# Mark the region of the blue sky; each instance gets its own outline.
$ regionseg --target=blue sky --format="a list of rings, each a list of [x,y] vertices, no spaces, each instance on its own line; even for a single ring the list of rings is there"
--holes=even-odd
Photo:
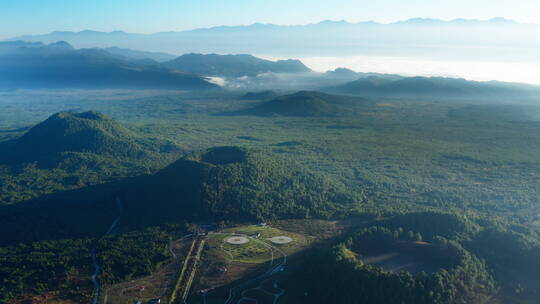
[[[0,39],[25,34],[39,34],[57,30],[77,31],[87,29],[102,31],[122,30],[130,32],[147,33],[188,29],[221,25],[235,25],[250,24],[256,22],[282,24],[306,24],[328,19],[335,20],[345,20],[353,22],[372,20],[382,22],[389,22],[417,17],[424,17],[444,19],[464,18],[487,19],[498,16],[523,22],[540,23],[540,1],[536,0],[0,0]]]

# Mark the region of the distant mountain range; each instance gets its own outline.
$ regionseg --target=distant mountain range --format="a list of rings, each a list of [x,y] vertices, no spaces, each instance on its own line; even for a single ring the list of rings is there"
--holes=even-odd
[[[540,25],[519,23],[501,18],[486,20],[459,19],[448,21],[433,19],[417,18],[389,24],[370,22],[351,23],[343,21],[325,21],[314,24],[289,26],[259,23],[243,26],[223,26],[185,31],[162,32],[153,34],[138,34],[119,31],[109,32],[86,31],[76,32],[54,32],[47,34],[16,37],[10,40],[38,41],[49,43],[60,41],[66,41],[78,48],[109,47],[117,47],[170,53],[178,55],[188,53],[251,54],[262,54],[276,56],[342,55],[417,56],[443,57],[448,58],[533,60],[540,61],[537,55],[540,44],[540,40],[534,38],[540,36]],[[512,49],[510,58],[508,48]]]
[[[339,94],[380,97],[419,98],[436,98],[479,99],[522,98],[526,99],[531,98],[538,98],[540,95],[540,86],[510,83],[496,82],[487,82],[469,81],[464,79],[437,77],[402,77],[390,78],[378,76],[371,76],[367,77],[363,77],[357,80],[336,86],[324,88],[323,91]]]
[[[449,98],[472,99],[525,98],[538,98],[540,94],[539,86],[497,82],[486,82],[468,81],[464,79],[436,77],[406,77],[390,74],[360,73],[344,68],[340,68],[323,73],[313,72],[300,61],[295,59],[272,61],[248,55],[186,54],[167,61],[173,55],[116,48],[106,48],[76,49],[66,42],[61,41],[49,44],[34,42],[12,41],[14,42],[0,42],[0,89],[15,89],[19,88],[38,89],[63,89],[67,88],[90,89],[162,89],[185,90],[213,90],[222,89],[213,82],[217,76],[226,88],[246,90],[284,90],[288,91],[309,90],[318,90],[336,94],[385,97],[414,98]],[[336,105],[324,105],[332,108]]]
[[[159,89],[192,90],[217,89],[217,85],[211,83],[202,76],[170,70],[160,66],[146,63],[142,64],[134,60],[99,49],[75,49],[66,42],[58,42],[47,45],[38,43],[27,43],[17,41],[0,43],[0,88],[72,88],[95,89],[115,88],[138,89]]]
[[[177,56],[166,53],[156,52],[148,52],[129,49],[114,47],[111,47],[102,49],[111,54],[134,60],[142,60],[149,59],[158,62],[163,62],[173,60]]]

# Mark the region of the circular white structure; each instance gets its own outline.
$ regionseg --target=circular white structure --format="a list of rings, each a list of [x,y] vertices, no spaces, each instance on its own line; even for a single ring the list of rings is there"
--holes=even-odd
[[[230,244],[237,245],[245,244],[249,242],[249,240],[247,237],[241,236],[234,236],[227,238],[225,241]]]
[[[293,241],[293,239],[287,236],[276,236],[274,237],[268,239],[268,240],[273,243],[276,244],[287,244]]]

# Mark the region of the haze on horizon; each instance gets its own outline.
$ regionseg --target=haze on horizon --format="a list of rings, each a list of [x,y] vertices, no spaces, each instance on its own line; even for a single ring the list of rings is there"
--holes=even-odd
[[[20,36],[45,34],[57,31],[78,31],[88,30],[104,32],[123,31],[130,33],[149,33],[178,32],[191,29],[256,24],[299,25],[316,24],[324,20],[342,20],[352,23],[373,21],[386,24],[416,18],[448,20],[462,19],[489,20],[493,18],[502,18],[524,24],[540,24],[540,4],[533,0],[510,1],[506,0],[481,0],[472,2],[465,0],[409,0],[368,2],[348,0],[327,1],[319,0],[300,0],[292,2],[283,0],[263,1],[233,0],[229,1],[207,0],[198,1],[96,0],[91,2],[60,0],[41,1],[35,0],[21,1],[5,0],[0,3],[0,39],[9,39]],[[344,30],[339,41],[322,40],[318,44],[313,41],[299,46],[297,41],[307,41],[318,35],[300,36],[279,41],[270,35],[265,42],[264,35],[247,26],[246,31],[251,31],[251,38],[242,40],[242,35],[222,37],[216,35],[193,40],[174,37],[152,39],[144,35],[131,39],[123,37],[114,38],[66,37],[60,35],[38,36],[34,39],[24,39],[48,43],[63,39],[79,48],[116,46],[141,50],[166,52],[177,55],[190,52],[203,53],[247,53],[269,58],[298,58],[317,71],[345,67],[362,72],[394,73],[408,75],[460,77],[473,80],[494,80],[540,84],[540,63],[536,55],[540,47],[536,30],[529,30],[516,35],[510,30],[480,33],[464,42],[433,33],[429,36],[415,35],[408,36],[407,30],[394,31],[382,40],[379,32],[356,34],[357,29]],[[288,36],[287,27],[283,25],[280,36]]]
[[[108,32],[118,30],[136,33],[149,33],[184,30],[225,25],[244,25],[256,23],[267,23],[285,25],[291,25],[315,23],[325,20],[345,20],[350,22],[371,21],[388,23],[421,17],[448,20],[461,18],[485,20],[500,17],[524,23],[540,23],[540,4],[534,0],[509,1],[505,0],[478,0],[473,2],[465,0],[395,0],[367,1],[341,0],[332,1],[316,0],[304,0],[288,1],[284,0],[262,1],[236,0],[225,1],[215,0],[189,0],[185,1],[165,0],[156,1],[140,0],[100,0],[86,1],[52,0],[45,1],[37,0],[2,0],[0,4],[0,39],[5,39],[20,35],[39,34],[60,30],[65,31],[95,30]]]

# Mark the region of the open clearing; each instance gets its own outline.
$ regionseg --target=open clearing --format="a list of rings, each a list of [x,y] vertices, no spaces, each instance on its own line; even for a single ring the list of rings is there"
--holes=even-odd
[[[249,242],[249,240],[247,237],[241,236],[232,236],[234,237],[230,237],[224,240],[226,241],[226,242],[233,245],[240,245],[245,244]]]
[[[187,303],[225,303],[229,304],[250,303],[272,303],[286,292],[274,277],[286,269],[287,256],[305,249],[310,243],[311,238],[298,233],[294,233],[264,225],[251,225],[228,228],[218,232],[207,234],[207,248],[203,255],[203,259],[199,274],[194,284],[193,292]]]
[[[273,243],[276,244],[280,245],[292,243],[293,239],[287,236],[277,236],[275,237],[269,238],[268,240]]]
[[[361,259],[364,263],[379,267],[386,271],[393,272],[408,272],[412,274],[417,274],[421,272],[432,273],[445,266],[440,261],[437,256],[431,256],[430,249],[431,245],[424,243],[408,243],[406,244],[401,244],[389,247],[387,251],[372,252],[362,255]]]

